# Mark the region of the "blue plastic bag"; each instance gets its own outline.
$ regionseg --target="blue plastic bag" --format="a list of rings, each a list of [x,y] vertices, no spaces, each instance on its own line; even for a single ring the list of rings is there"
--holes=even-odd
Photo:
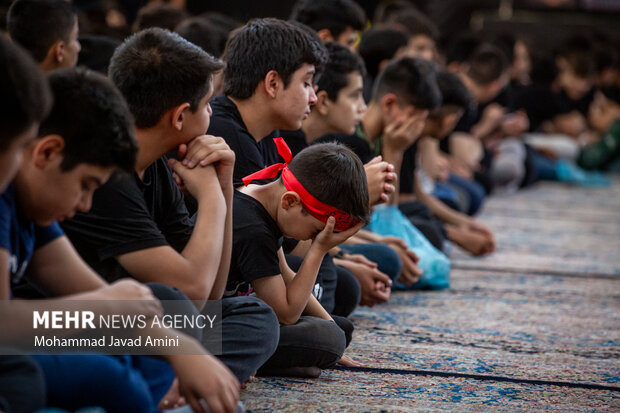
[[[419,280],[413,286],[407,286],[401,283],[395,283],[393,289],[430,289],[435,290],[449,288],[449,283],[450,263],[448,258],[440,251],[435,248],[426,238],[400,211],[397,206],[392,205],[390,206],[382,206],[376,207],[372,215],[368,229],[371,231],[383,236],[395,236],[404,240],[407,244],[419,257],[418,267],[424,271]]]

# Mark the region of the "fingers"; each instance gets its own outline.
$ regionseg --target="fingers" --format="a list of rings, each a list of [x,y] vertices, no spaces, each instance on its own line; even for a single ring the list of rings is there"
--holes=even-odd
[[[193,393],[187,391],[184,397],[185,397],[192,409],[195,413],[207,413],[207,412],[203,406]],[[213,412],[216,410],[213,410],[210,405],[209,407]]]
[[[390,286],[392,285],[392,281],[389,276],[377,270],[373,270],[373,278],[375,281],[379,281],[386,285],[386,286]]]
[[[177,150],[177,154],[178,160],[183,160],[187,154],[188,149],[187,144],[180,144]]]
[[[211,164],[205,160],[212,152],[226,150],[230,150],[230,149],[223,138],[210,135],[203,135],[191,140],[187,146],[187,152],[182,161],[183,165],[191,169],[199,164],[203,166]]]
[[[346,240],[357,233],[362,227],[364,223],[360,222],[354,226],[344,231],[338,233],[338,238],[340,239],[340,243],[344,242]]]
[[[382,161],[382,156],[377,156],[373,158],[366,164],[363,166],[367,166],[372,165],[378,163]]]
[[[323,232],[326,234],[332,234],[334,229],[336,220],[335,219],[334,217],[330,216],[328,219],[324,228],[322,231]]]

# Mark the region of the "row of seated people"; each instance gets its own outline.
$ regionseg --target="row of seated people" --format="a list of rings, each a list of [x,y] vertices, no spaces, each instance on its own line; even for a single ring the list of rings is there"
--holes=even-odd
[[[529,127],[529,112],[501,104],[512,68],[499,45],[474,39],[464,55],[443,66],[437,60],[432,25],[415,9],[392,15],[362,36],[358,55],[353,35],[359,25],[332,11],[340,26],[313,22],[303,10],[324,2],[300,2],[294,23],[270,18],[254,20],[232,32],[220,60],[178,34],[159,28],[141,29],[114,48],[105,75],[76,66],[80,52],[78,19],[70,4],[62,0],[16,0],[9,11],[7,25],[11,40],[0,38],[3,106],[0,257],[2,299],[20,298],[2,318],[7,338],[26,336],[39,297],[62,309],[70,301],[99,303],[101,313],[162,315],[164,301],[179,301],[182,313],[195,316],[214,300],[221,306],[220,337],[205,328],[179,332],[160,326],[148,332],[155,337],[178,337],[184,354],[134,355],[73,355],[45,352],[27,356],[0,356],[0,406],[7,411],[34,411],[45,406],[71,410],[98,405],[109,411],[153,411],[187,405],[196,411],[235,411],[241,385],[256,375],[314,377],[334,365],[360,366],[344,352],[353,338],[354,325],[348,318],[359,304],[371,306],[389,301],[392,289],[447,288],[450,250],[456,245],[477,256],[492,253],[496,247],[493,232],[473,217],[490,192],[512,192],[541,178],[605,184],[603,176],[586,174],[551,149],[520,139]],[[586,112],[607,135],[580,150],[581,165],[610,166],[617,155],[618,96],[601,86]],[[396,50],[385,44],[381,57],[367,53],[371,36],[388,34],[402,43]],[[334,3],[359,17],[360,7],[348,0],[324,0],[333,9]],[[562,128],[562,116],[578,116],[564,111],[544,121],[549,128]],[[570,74],[572,57],[563,61]]]

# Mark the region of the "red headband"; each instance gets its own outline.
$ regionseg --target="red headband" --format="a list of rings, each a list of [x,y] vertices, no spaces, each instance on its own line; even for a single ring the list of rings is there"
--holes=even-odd
[[[335,229],[340,231],[348,229],[358,223],[357,219],[349,214],[336,208],[321,202],[308,192],[292,173],[287,166],[292,158],[292,153],[282,137],[274,139],[278,152],[286,162],[272,165],[262,170],[247,176],[242,179],[245,186],[249,185],[253,180],[274,178],[281,170],[283,184],[287,190],[296,192],[299,195],[301,202],[308,213],[320,221],[326,223],[330,216],[334,216],[336,220]]]

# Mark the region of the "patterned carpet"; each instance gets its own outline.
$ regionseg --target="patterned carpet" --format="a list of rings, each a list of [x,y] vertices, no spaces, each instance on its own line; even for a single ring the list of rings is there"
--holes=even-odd
[[[451,287],[448,291],[395,293],[388,305],[357,309],[352,318],[356,326],[354,341],[346,353],[364,364],[364,368],[339,369],[323,372],[320,378],[312,380],[265,378],[255,381],[241,394],[246,407],[254,412],[429,411],[620,411],[620,223],[620,181],[615,181],[612,190],[589,190],[546,184],[508,197],[491,199],[480,218],[496,231],[498,250],[493,256],[476,260],[454,249]]]

